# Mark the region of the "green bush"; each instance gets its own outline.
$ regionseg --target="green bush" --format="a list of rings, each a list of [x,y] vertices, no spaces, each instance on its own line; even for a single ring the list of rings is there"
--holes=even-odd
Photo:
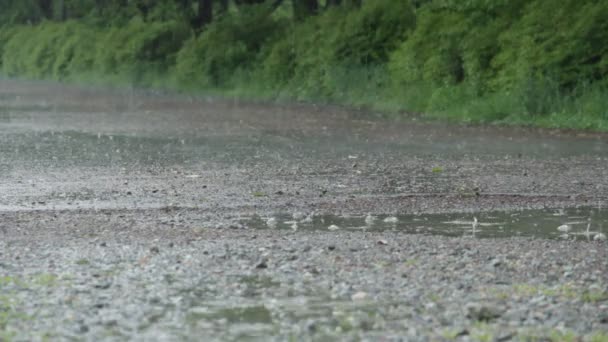
[[[5,46],[15,33],[17,33],[17,29],[14,27],[10,26],[6,26],[4,27],[0,27],[0,70],[2,70],[3,59],[2,56],[4,53]]]
[[[9,76],[24,76],[32,78],[50,78],[63,79],[77,74],[97,72],[104,75],[120,75],[136,82],[141,80],[144,75],[156,75],[165,73],[175,62],[175,57],[183,41],[191,34],[186,26],[175,22],[155,23],[145,23],[140,20],[135,19],[125,27],[110,29],[106,31],[72,21],[62,23],[46,22],[36,26],[19,26],[4,46],[2,57],[2,71]]]
[[[64,24],[66,30],[62,32],[66,36],[62,39],[62,43],[56,46],[55,58],[51,72],[52,77],[59,79],[64,79],[76,74],[89,73],[92,71],[95,56],[96,40],[103,34],[89,26],[73,21]]]
[[[283,26],[280,21],[271,16],[266,6],[250,6],[237,12],[221,17],[212,23],[198,36],[187,41],[177,56],[175,71],[179,83],[187,87],[220,87],[230,85],[235,79],[235,75],[250,69],[258,61],[258,56],[264,44],[280,33]]]
[[[7,41],[3,53],[3,72],[9,76],[24,76],[34,78],[42,78],[49,77],[53,62],[55,57],[54,50],[59,42],[61,27],[51,23],[43,23],[38,26],[21,26],[16,29],[16,33]]]
[[[83,77],[158,87],[159,81],[182,89],[211,91],[229,94],[339,103],[383,109],[422,112],[430,116],[469,122],[533,123],[545,126],[608,129],[608,10],[608,2],[595,0],[581,2],[574,0],[365,0],[361,6],[338,6],[321,10],[318,14],[293,20],[290,6],[285,5],[273,13],[268,5],[242,5],[233,7],[195,35],[190,25],[194,12],[187,2],[164,0],[150,2],[142,0],[105,2],[68,0],[65,4],[72,20],[61,22],[40,21],[42,16],[35,1],[11,1],[13,8],[0,14],[0,67],[3,75],[34,78],[77,79]]]
[[[378,0],[364,2],[360,9],[351,9],[345,14],[345,8],[334,8],[291,27],[284,35],[265,51],[260,76],[270,86],[276,89],[288,87],[300,98],[325,98],[344,97],[345,89],[353,80],[364,77],[363,82],[367,85],[378,81],[378,70],[382,68],[392,50],[405,38],[408,31],[414,26],[415,18],[413,8],[409,1]],[[370,78],[377,78],[372,82]]]
[[[426,83],[440,87],[466,82],[480,93],[486,91],[486,85],[493,76],[494,72],[491,67],[492,61],[499,51],[499,44],[496,38],[500,33],[508,29],[510,23],[518,19],[525,2],[520,0],[488,2],[484,0],[456,1],[431,1],[418,10],[416,27],[412,33],[390,57],[389,69],[397,86],[410,86],[415,84]]]
[[[167,72],[175,63],[177,54],[183,43],[191,34],[186,25],[178,22],[145,22],[138,18],[134,18],[126,27],[113,27],[100,37],[96,45],[96,52],[94,60],[94,68],[99,72],[105,75],[125,75],[137,83],[143,76],[153,74],[161,75]]]
[[[566,0],[558,2],[547,0],[539,0],[528,3],[522,17],[508,30],[499,36],[500,51],[491,64],[499,76],[493,81],[495,89],[511,87],[531,77],[535,78],[548,76],[554,78],[562,87],[571,88],[582,81],[593,81],[605,79],[608,75],[608,1],[588,1]]]

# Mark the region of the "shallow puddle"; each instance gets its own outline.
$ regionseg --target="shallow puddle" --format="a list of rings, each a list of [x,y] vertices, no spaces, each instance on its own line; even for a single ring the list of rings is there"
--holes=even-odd
[[[458,236],[466,236],[482,238],[503,238],[519,236],[530,237],[559,239],[594,239],[599,234],[608,234],[608,209],[588,208],[564,209],[527,210],[511,212],[502,212],[412,215],[382,215],[348,216],[324,215],[281,214],[270,217],[262,217],[256,216],[243,218],[242,223],[250,227],[260,229],[323,230],[380,231],[395,231],[409,233],[431,235]]]

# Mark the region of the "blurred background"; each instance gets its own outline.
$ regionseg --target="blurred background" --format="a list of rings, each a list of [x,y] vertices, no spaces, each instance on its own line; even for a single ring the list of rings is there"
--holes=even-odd
[[[75,82],[132,85],[251,99],[302,101],[340,104],[377,110],[392,116],[415,113],[462,122],[485,122],[603,130],[608,129],[608,83],[608,2],[592,0],[495,0],[147,0],[0,0],[0,73],[6,77],[49,79]]]

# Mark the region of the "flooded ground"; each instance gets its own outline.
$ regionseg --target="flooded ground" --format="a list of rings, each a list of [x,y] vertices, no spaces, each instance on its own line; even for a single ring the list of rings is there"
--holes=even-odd
[[[193,340],[202,337],[223,340],[379,340],[485,340],[581,338],[594,341],[608,338],[608,250],[602,236],[608,233],[608,141],[603,134],[450,125],[409,119],[394,123],[372,118],[374,114],[326,106],[241,103],[122,89],[117,90],[0,80],[0,340],[89,339]]]
[[[294,231],[323,230],[376,231],[387,231],[414,234],[451,236],[456,237],[489,238],[526,237],[560,239],[581,239],[592,240],[599,235],[599,239],[608,232],[608,228],[603,226],[608,223],[608,210],[603,210],[596,208],[579,208],[575,209],[556,209],[484,212],[476,213],[425,214],[405,215],[383,215],[375,216],[370,214],[363,216],[348,215],[340,216],[326,214],[322,215],[309,214],[306,218],[302,215],[282,214],[266,217],[255,216],[245,218],[241,220],[244,226],[259,229],[285,229]]]

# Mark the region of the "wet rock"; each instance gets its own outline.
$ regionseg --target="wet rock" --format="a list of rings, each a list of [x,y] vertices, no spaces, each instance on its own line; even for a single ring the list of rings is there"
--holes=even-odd
[[[594,241],[598,241],[603,242],[607,240],[607,236],[606,235],[602,233],[599,233],[595,235],[593,239]]]
[[[501,332],[495,337],[495,341],[498,342],[504,342],[513,340],[513,339],[515,336],[516,335],[512,332],[508,331],[503,331],[505,332]]]
[[[106,290],[110,288],[112,284],[110,283],[112,282],[102,282],[94,285],[94,288],[102,290]]]
[[[351,296],[351,298],[353,301],[362,300],[366,299],[368,296],[369,295],[365,292],[362,291],[358,292],[357,292]]]
[[[81,324],[78,326],[78,330],[77,332],[81,334],[85,334],[89,332],[90,329],[89,328],[86,324]]]
[[[268,267],[268,260],[266,259],[262,259],[256,264],[255,268],[258,269],[267,269]]]
[[[398,222],[399,221],[397,217],[393,216],[388,216],[390,217],[386,217],[383,221],[385,223],[389,223],[394,224]]]
[[[503,261],[499,258],[494,258],[490,261],[489,265],[495,268],[496,268],[502,265],[503,263]]]
[[[503,314],[504,310],[496,305],[491,304],[471,303],[466,303],[465,306],[466,313],[466,317],[476,321],[491,321],[498,318]]]
[[[247,229],[247,228],[244,224],[240,223],[232,223],[227,227],[230,229]]]

